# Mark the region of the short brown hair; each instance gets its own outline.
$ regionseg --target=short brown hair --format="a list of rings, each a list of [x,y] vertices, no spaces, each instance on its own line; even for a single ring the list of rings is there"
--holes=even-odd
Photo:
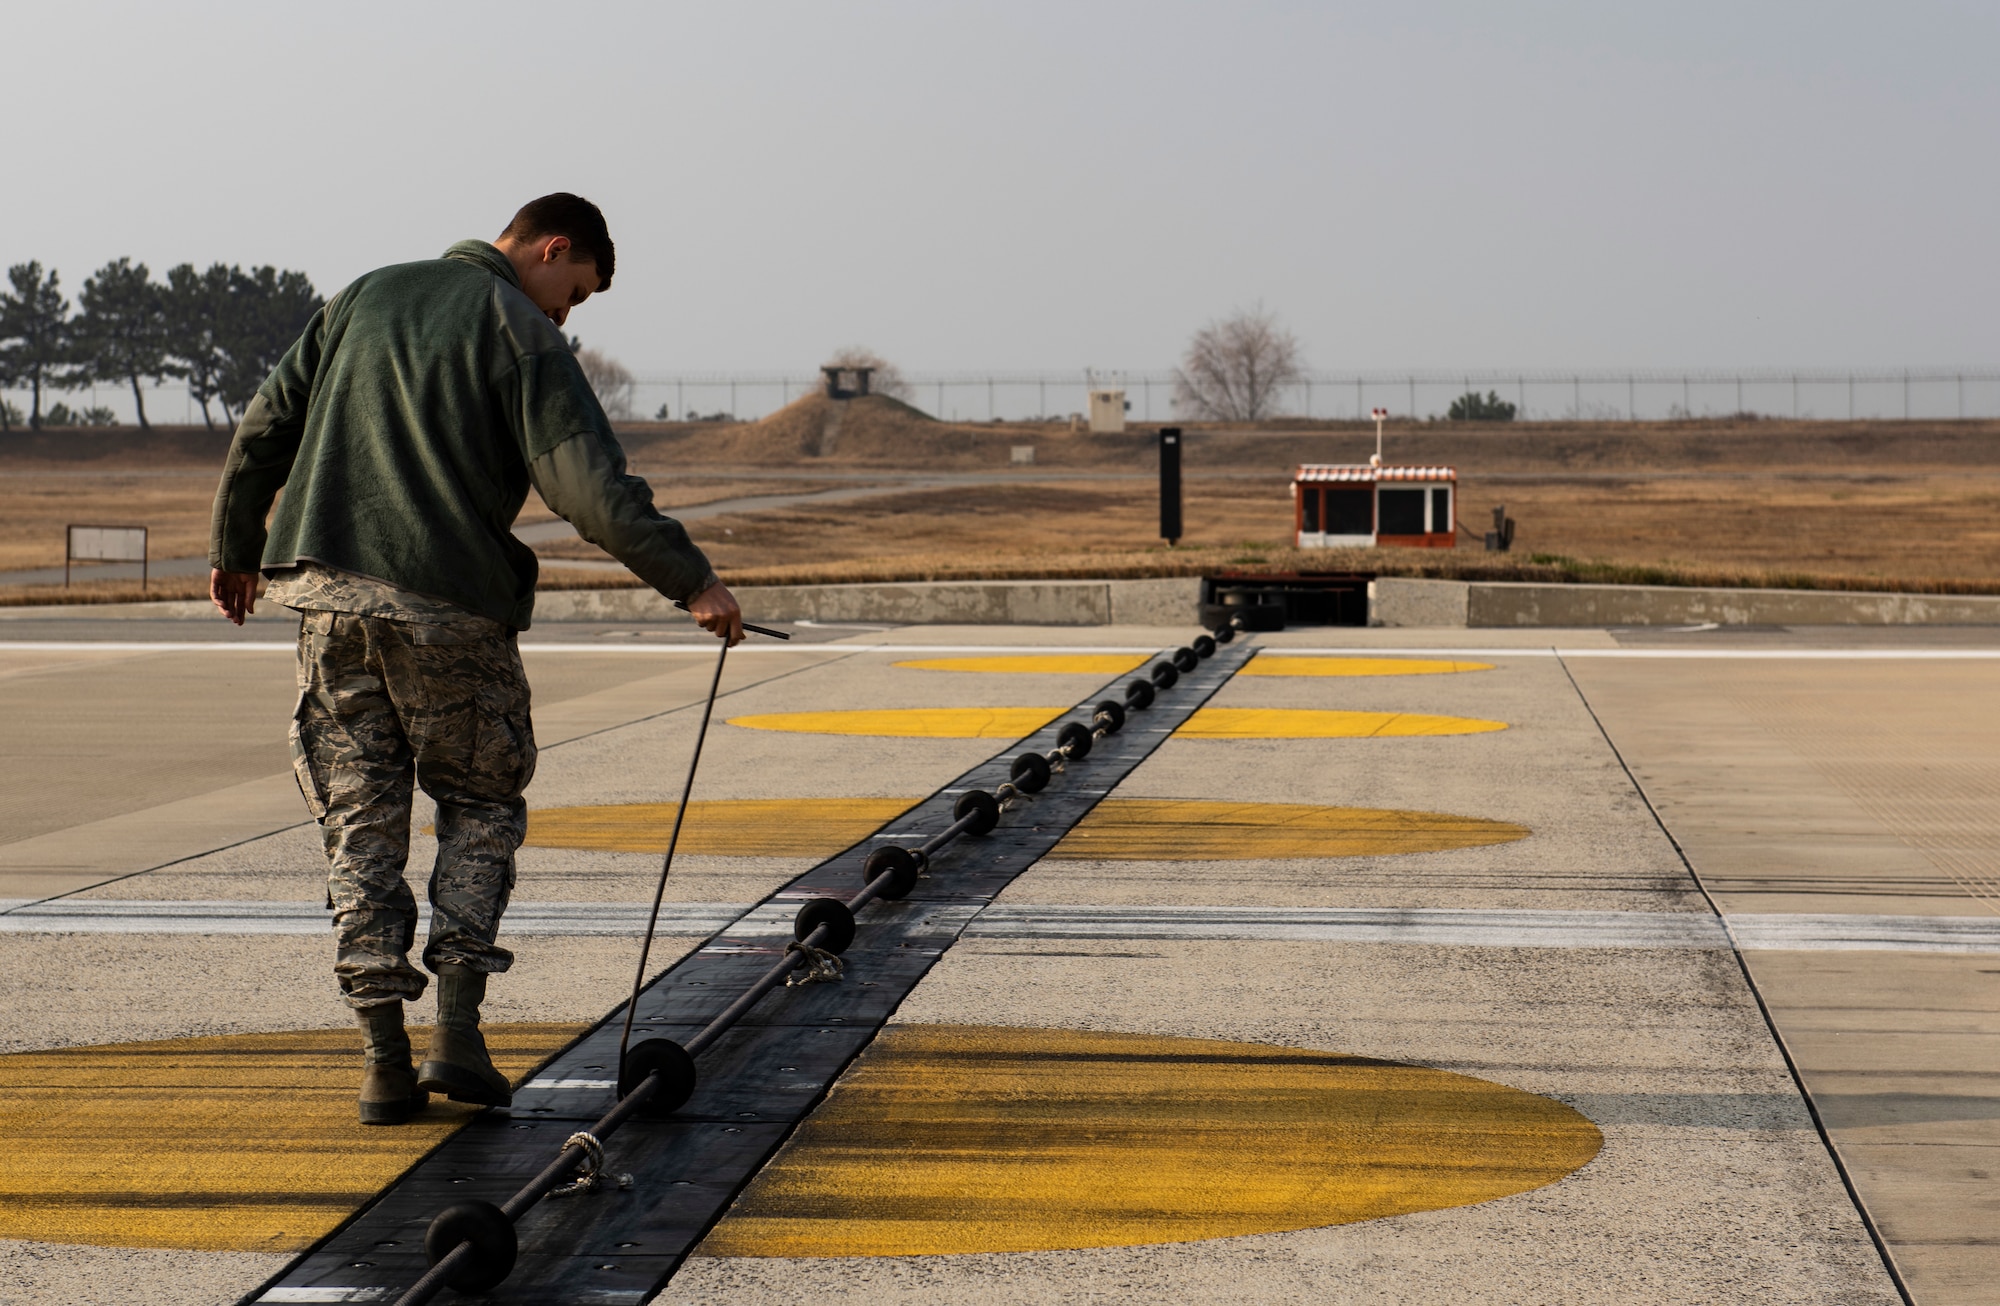
[[[615,251],[603,215],[596,205],[574,193],[558,192],[535,199],[521,208],[501,234],[502,238],[525,242],[551,236],[565,236],[572,242],[571,257],[577,261],[593,259],[600,277],[599,292],[607,290],[611,283],[615,266]]]

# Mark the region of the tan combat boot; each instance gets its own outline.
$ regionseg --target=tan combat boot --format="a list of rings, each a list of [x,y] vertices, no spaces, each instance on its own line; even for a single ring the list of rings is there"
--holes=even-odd
[[[397,1125],[407,1121],[428,1103],[428,1093],[419,1088],[412,1065],[412,1049],[404,1025],[403,1003],[394,1001],[358,1010],[356,1014],[365,1035],[365,1063],[359,1099],[359,1118],[364,1125]]]
[[[418,1072],[418,1084],[422,1089],[446,1094],[451,1100],[487,1106],[508,1106],[512,1098],[510,1081],[494,1067],[478,1025],[478,1008],[484,997],[487,975],[453,962],[437,967],[438,1016],[427,1057]]]

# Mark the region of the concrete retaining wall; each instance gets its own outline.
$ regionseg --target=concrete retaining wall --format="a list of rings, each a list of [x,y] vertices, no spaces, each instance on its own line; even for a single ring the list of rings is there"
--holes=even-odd
[[[1189,626],[1196,621],[1200,582],[1198,578],[1052,581],[989,581],[791,586],[745,586],[733,590],[752,621],[839,621],[894,624],[996,624]],[[645,588],[542,592],[537,595],[534,617],[538,623],[572,621],[650,621],[683,618],[667,599]],[[203,618],[217,615],[206,599],[127,604],[29,606],[0,608],[0,619]],[[261,602],[254,620],[294,620],[291,613]]]
[[[2000,625],[2000,596],[1961,596],[1868,592],[1442,581],[1381,578],[1370,586],[1370,624],[1378,626],[1575,627],[1717,624],[1728,625]]]
[[[754,621],[814,621],[900,624],[1187,625],[1195,621],[1200,581],[1196,578],[1128,580],[923,582],[784,586],[745,586],[734,589],[747,617]],[[647,589],[543,592],[536,597],[537,621],[658,620],[676,614],[668,600]]]

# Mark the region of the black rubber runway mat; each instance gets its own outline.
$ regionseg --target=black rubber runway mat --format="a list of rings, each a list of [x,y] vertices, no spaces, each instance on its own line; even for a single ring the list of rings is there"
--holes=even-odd
[[[991,835],[964,838],[942,852],[908,899],[863,908],[843,981],[777,989],[698,1060],[700,1083],[690,1101],[670,1120],[631,1120],[606,1143],[606,1174],[631,1173],[632,1188],[543,1201],[518,1221],[519,1260],[504,1284],[476,1301],[523,1303],[642,1303],[662,1289],[680,1262],[979,911],[1039,859],[1243,665],[1254,650],[1247,641],[1224,647],[1058,777],[1029,804],[1005,813]],[[443,1207],[472,1198],[502,1203],[554,1157],[568,1135],[593,1123],[613,1104],[622,1004],[517,1092],[511,1111],[487,1111],[447,1141],[337,1231],[249,1297],[248,1302],[391,1302],[423,1273],[425,1227]],[[655,980],[641,995],[634,1037],[689,1038],[782,956],[798,906],[809,897],[851,895],[862,886],[861,860],[885,841],[911,847],[952,823],[952,803],[966,788],[997,789],[1017,753],[1053,749],[1062,724],[1089,719],[1091,703],[1117,694],[1122,677],[1063,717],[977,766],[875,835],[817,866],[765,900]],[[439,1301],[467,1300],[447,1289]]]

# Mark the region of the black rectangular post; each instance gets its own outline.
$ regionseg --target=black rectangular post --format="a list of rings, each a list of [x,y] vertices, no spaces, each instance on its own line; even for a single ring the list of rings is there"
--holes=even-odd
[[[1160,534],[1172,547],[1182,535],[1181,427],[1162,427],[1159,434],[1160,516]]]

